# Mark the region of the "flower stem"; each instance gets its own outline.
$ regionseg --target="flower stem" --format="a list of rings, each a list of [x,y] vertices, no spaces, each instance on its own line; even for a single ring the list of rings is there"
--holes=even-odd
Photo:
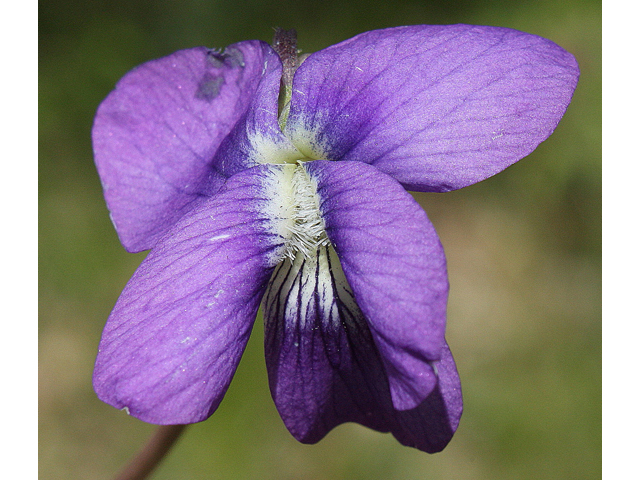
[[[167,425],[165,426],[160,426],[146,444],[124,469],[118,475],[114,480],[142,480],[146,478],[161,461],[175,443],[187,425]]]
[[[292,91],[292,85],[294,73],[298,65],[297,34],[295,29],[287,30],[276,28],[274,35],[272,47],[278,54],[282,62],[283,67],[278,101],[279,109],[278,107],[279,126],[283,132],[288,116]]]
[[[278,54],[283,64],[282,83],[284,86],[291,87],[295,70],[297,65],[297,33],[295,29],[285,30],[280,28],[276,28],[273,40],[273,48]]]

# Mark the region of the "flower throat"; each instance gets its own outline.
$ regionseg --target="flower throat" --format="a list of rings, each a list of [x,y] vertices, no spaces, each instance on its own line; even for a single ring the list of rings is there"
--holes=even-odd
[[[291,203],[291,221],[288,227],[290,234],[286,248],[285,255],[293,262],[298,252],[302,253],[307,258],[314,258],[318,249],[330,243],[325,230],[325,226],[320,213],[316,184],[308,174],[303,165],[299,165],[295,168],[291,181],[291,185],[293,201]]]

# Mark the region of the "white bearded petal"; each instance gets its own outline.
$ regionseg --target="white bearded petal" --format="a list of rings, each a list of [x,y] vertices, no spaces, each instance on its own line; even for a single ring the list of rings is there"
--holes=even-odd
[[[265,183],[265,189],[271,201],[265,204],[264,211],[265,218],[270,219],[272,232],[285,240],[284,257],[288,257],[288,262],[293,263],[299,254],[308,259],[315,258],[319,248],[330,244],[325,230],[325,226],[320,213],[316,182],[309,175],[301,164],[295,165],[289,164],[273,168]],[[281,258],[274,259],[274,264],[278,263]],[[279,249],[278,254],[283,254]]]

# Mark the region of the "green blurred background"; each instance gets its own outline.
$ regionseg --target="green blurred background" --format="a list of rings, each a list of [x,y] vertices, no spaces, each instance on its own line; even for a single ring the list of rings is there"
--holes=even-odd
[[[121,76],[138,64],[192,46],[220,47],[249,38],[270,41],[275,26],[298,29],[300,49],[310,53],[367,30],[400,25],[466,23],[511,27],[549,38],[576,55],[583,73],[573,101],[555,134],[527,158],[492,179],[456,192],[416,195],[436,226],[448,256],[451,289],[447,335],[461,375],[466,408],[457,434],[444,452],[432,456],[401,446],[391,437],[351,423],[338,427],[316,446],[300,445],[287,433],[270,399],[262,349],[262,327],[258,325],[224,402],[211,419],[190,427],[155,475],[156,479],[593,479],[601,477],[601,7],[598,1],[424,0],[366,1],[324,0],[99,1],[43,0],[39,1],[39,217],[40,293],[39,382],[40,473],[41,479],[106,479],[112,477],[155,429],[98,401],[91,387],[92,366],[102,327],[121,290],[145,254],[129,255],[121,248],[110,222],[92,160],[90,130],[95,109]]]

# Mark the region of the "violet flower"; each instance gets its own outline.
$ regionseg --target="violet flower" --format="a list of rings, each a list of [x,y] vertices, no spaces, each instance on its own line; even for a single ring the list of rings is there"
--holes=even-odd
[[[456,430],[462,410],[461,384],[444,335],[448,286],[444,252],[431,222],[407,191],[445,192],[479,182],[523,158],[552,133],[569,103],[580,73],[573,56],[547,39],[504,28],[469,26],[417,26],[370,31],[308,56],[300,65],[292,37],[282,33],[274,48],[261,41],[242,41],[221,52],[196,47],[142,65],[126,75],[98,109],[93,132],[95,158],[114,225],[125,248],[131,252],[152,249],[121,294],[104,330],[95,367],[94,386],[100,399],[148,423],[181,424],[203,421],[217,410],[242,355],[262,299],[266,333],[265,348],[271,393],[287,428],[300,442],[315,443],[337,424],[352,421],[393,435],[402,443],[432,453],[444,448]]]

